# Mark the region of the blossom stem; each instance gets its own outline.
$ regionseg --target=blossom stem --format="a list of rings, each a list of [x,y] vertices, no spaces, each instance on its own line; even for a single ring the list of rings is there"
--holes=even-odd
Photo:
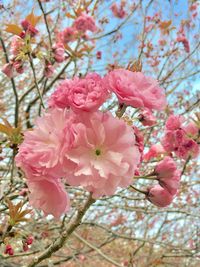
[[[129,186],[136,191],[141,193],[147,195],[148,192],[143,190],[141,190],[131,185]]]
[[[157,180],[157,176],[150,176],[146,175],[148,176],[134,176],[134,179],[144,179],[153,180]]]
[[[123,103],[124,104],[119,104],[118,110],[116,112],[116,116],[119,118],[121,118],[123,115],[125,111],[127,106]]]
[[[31,55],[29,54],[28,53],[31,68],[33,73],[34,81],[38,94],[41,102],[42,107],[45,108],[43,101],[42,96],[40,92],[39,86],[38,85],[35,71],[34,66]]]

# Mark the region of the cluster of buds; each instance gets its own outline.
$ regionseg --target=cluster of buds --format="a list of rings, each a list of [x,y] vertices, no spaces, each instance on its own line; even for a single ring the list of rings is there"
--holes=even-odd
[[[29,247],[33,242],[34,238],[33,236],[28,236],[26,239],[22,240],[23,247],[23,251],[26,251],[24,252],[28,251]]]
[[[31,24],[28,20],[24,19],[26,20],[23,20],[21,23],[22,28],[23,26],[23,30],[22,33],[20,35],[21,38],[23,38],[27,35],[30,35],[32,37],[36,37],[34,36],[38,34],[38,30],[32,25]]]
[[[5,248],[4,253],[9,255],[12,256],[14,255],[14,250],[10,244],[7,244]]]

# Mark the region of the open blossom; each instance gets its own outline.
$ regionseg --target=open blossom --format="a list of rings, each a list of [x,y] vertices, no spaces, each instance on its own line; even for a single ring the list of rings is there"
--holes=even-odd
[[[154,172],[157,176],[157,180],[158,179],[161,186],[169,191],[172,195],[176,194],[177,191],[179,187],[180,181],[180,171],[178,171],[175,163],[173,159],[172,158],[167,156],[160,162],[158,164],[155,168]]]
[[[167,152],[174,152],[177,156],[181,158],[186,159],[190,156],[193,158],[197,157],[199,150],[198,144],[192,139],[187,137],[187,136],[183,130],[184,129],[177,129],[179,130],[171,131],[167,131],[162,139],[162,144],[163,146]]]
[[[66,28],[61,32],[58,33],[58,38],[59,42],[63,43],[64,45],[68,43],[76,40],[78,33],[76,29],[72,27],[68,27]]]
[[[125,10],[124,9],[124,5],[121,3],[119,7],[116,3],[113,3],[110,8],[114,16],[118,18],[123,19],[125,17],[126,17],[127,14]]]
[[[200,130],[194,122],[191,122],[187,125],[182,127],[183,129],[189,137],[196,138],[198,137],[198,134]]]
[[[13,56],[17,56],[20,52],[22,48],[24,45],[24,40],[18,36],[16,35],[12,37],[11,45],[10,50]]]
[[[153,158],[155,158],[161,155],[166,153],[165,149],[164,148],[161,144],[154,144],[156,145],[152,145],[149,150],[144,156],[144,160],[147,161],[148,161]]]
[[[86,188],[88,191],[93,192],[93,197],[97,198],[104,195],[112,195],[116,191],[118,187],[125,187],[131,184],[135,170],[140,158],[140,154],[136,145],[135,144],[134,130],[123,121],[113,117],[110,112],[102,113],[103,112],[87,113],[83,112],[78,116],[77,123],[74,129],[77,133],[76,139],[72,148],[66,155],[69,160],[76,164],[76,167],[70,176],[66,176],[66,179],[69,184],[77,186],[80,185]]]
[[[64,188],[64,187],[60,181],[56,179],[51,179],[43,177],[40,177],[40,180],[37,180],[37,181],[29,179],[27,183],[29,188],[30,193],[29,197],[30,203],[34,208],[42,209],[45,215],[51,214],[55,216],[54,217],[58,218],[61,214],[66,212],[69,211],[70,207],[70,200],[68,195]]]
[[[3,67],[1,71],[8,77],[11,78],[13,77],[13,64],[9,63],[6,63]]]
[[[169,205],[170,205],[173,200],[173,195],[169,193],[167,189],[164,188],[159,185],[154,185],[156,186],[149,187],[147,195],[147,199],[155,205],[159,207],[165,207]]]
[[[70,93],[70,89],[73,85],[73,80],[67,79],[63,81],[62,81],[59,85],[55,91],[50,97],[48,103],[49,107],[53,108],[55,107],[64,109],[65,108],[69,108],[70,106],[68,98]]]
[[[95,32],[97,29],[97,27],[96,27],[94,18],[86,14],[83,13],[75,19],[73,26],[76,30],[82,32],[86,32],[88,30],[92,32]]]
[[[35,208],[39,208],[43,210],[45,214],[52,214],[58,218],[61,214],[69,209],[69,199],[60,180],[66,173],[66,168],[72,167],[73,163],[68,161],[65,157],[66,150],[73,144],[74,139],[73,130],[73,122],[72,124],[73,116],[66,110],[56,109],[52,109],[36,120],[36,125],[34,129],[30,131],[26,131],[24,134],[24,142],[19,147],[19,151],[15,159],[17,166],[22,168],[25,173],[30,194],[29,198],[31,203]]]
[[[199,148],[198,143],[194,140],[191,138],[196,138],[198,133],[198,127],[192,124],[191,124],[184,126],[181,124],[185,121],[183,117],[171,115],[166,122],[166,129],[164,137],[162,139],[162,144],[164,148],[167,152],[174,152],[177,156],[181,158],[186,159],[190,156],[193,158],[197,157],[199,153]]]
[[[133,72],[128,70],[122,69],[117,69],[112,71],[106,76],[105,80],[108,88],[116,94],[120,102],[133,107],[138,108],[142,108],[144,107],[150,109],[160,110],[164,109],[166,105],[166,101],[164,91],[162,88],[160,88],[156,80],[146,76],[140,72]]]
[[[76,112],[85,111],[89,112],[90,111],[95,111],[104,103],[108,96],[108,92],[104,84],[102,78],[98,74],[94,73],[86,74],[86,77],[82,78],[78,78],[76,77],[72,80],[66,80],[60,84],[56,91],[52,95],[49,100],[49,107],[59,107],[61,108],[70,107]]]
[[[45,214],[53,214],[56,218],[69,209],[69,199],[61,182],[61,177],[71,185],[83,186],[87,190],[93,193],[93,197],[99,197],[105,195],[111,195],[116,191],[118,187],[125,187],[130,185],[140,158],[140,154],[136,143],[133,129],[122,120],[113,117],[109,112],[103,113],[99,111],[91,113],[84,112],[77,114],[68,109],[52,108],[41,117],[37,119],[35,129],[24,132],[24,141],[19,147],[18,153],[15,159],[17,166],[24,171],[30,193],[29,197],[31,205],[35,207],[43,210]]]
[[[21,20],[21,24],[25,32],[31,35],[31,37],[34,37],[37,33],[38,35],[38,30],[32,25],[31,24],[28,20],[23,20],[22,22]]]
[[[48,176],[49,173],[51,176],[60,177],[65,173],[63,169],[64,154],[64,150],[68,148],[73,140],[73,131],[71,131],[72,127],[72,117],[67,110],[53,109],[46,113],[41,117],[37,118],[35,128],[24,133],[24,141],[19,147],[19,151],[15,159],[16,159],[17,166],[22,168],[28,179],[30,175],[32,179],[38,180],[41,175]]]
[[[77,80],[74,80],[73,86],[72,87],[70,91],[69,100],[70,106],[76,111],[96,111],[105,101],[108,96],[108,92],[103,82],[101,77],[98,74],[94,73],[89,73],[91,74],[87,74],[85,78]]]
[[[180,128],[181,128],[182,125],[185,120],[183,116],[179,115],[170,115],[167,120],[165,125],[166,127],[166,129],[171,130],[176,130]]]

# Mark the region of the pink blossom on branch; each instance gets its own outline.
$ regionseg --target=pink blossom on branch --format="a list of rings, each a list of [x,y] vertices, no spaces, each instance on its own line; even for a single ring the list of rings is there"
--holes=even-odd
[[[9,63],[6,63],[3,67],[1,71],[8,77],[11,78],[13,77],[13,64]]]
[[[47,176],[50,174],[51,177],[62,177],[65,173],[63,166],[64,162],[64,151],[70,147],[73,142],[74,137],[73,132],[73,116],[66,110],[57,109],[53,109],[46,113],[41,117],[37,118],[34,129],[33,130],[29,130],[24,133],[24,139],[23,143],[19,146],[19,150],[17,155],[15,159],[17,166],[22,168],[26,175],[28,180],[30,175],[30,178],[35,180],[39,179],[40,175]]]
[[[174,152],[177,156],[181,158],[186,159],[190,156],[193,158],[197,157],[199,153],[199,148],[198,144],[195,140],[191,139],[197,137],[198,131],[198,127],[190,124],[185,126],[181,124],[185,121],[183,117],[179,116],[170,115],[166,122],[166,129],[164,137],[162,139],[162,144],[165,150],[170,153],[170,152]],[[194,136],[192,135],[195,134]]]
[[[120,18],[121,19],[125,18],[127,14],[125,10],[124,9],[124,4],[120,3],[119,7],[116,3],[113,3],[110,8],[113,14],[116,18]]]
[[[105,101],[108,98],[109,94],[105,85],[102,78],[98,74],[94,73],[89,73],[91,74],[87,74],[85,78],[80,78],[76,77],[72,80],[66,80],[62,82],[56,90],[51,96],[49,100],[49,107],[57,107],[61,108],[70,107],[76,112],[87,111],[87,112],[96,111]]]
[[[59,43],[60,42],[64,44],[64,45],[70,42],[75,41],[78,35],[78,33],[76,29],[72,27],[68,27],[66,28],[61,32],[59,32],[57,38]]]
[[[154,172],[155,175],[157,175],[157,178],[160,184],[163,188],[167,189],[170,194],[175,195],[179,187],[180,181],[180,171],[178,171],[175,163],[173,159],[172,158],[167,156],[160,162],[156,165]]]
[[[180,128],[181,128],[182,125],[185,120],[183,116],[179,115],[173,115],[173,114],[169,116],[167,120],[165,125],[167,130],[176,130]]]
[[[65,51],[64,47],[62,43],[58,43],[54,45],[53,44],[52,50],[53,58],[54,58],[56,62],[60,63],[64,61],[65,59]]]
[[[24,45],[24,40],[18,36],[16,35],[12,37],[11,45],[10,50],[13,56],[17,56],[20,52],[20,51]]]
[[[97,29],[94,18],[86,14],[83,13],[75,19],[73,26],[76,30],[82,32],[86,32],[87,30],[93,32],[95,32]]]
[[[154,144],[156,145],[152,145],[149,150],[144,156],[144,160],[147,161],[148,161],[153,158],[155,158],[161,156],[161,155],[166,153],[165,149],[164,148],[161,144]]]
[[[186,133],[188,137],[197,138],[200,131],[200,130],[194,122],[191,122],[187,125],[182,127],[185,132]]]
[[[164,90],[160,88],[156,80],[146,76],[141,72],[133,72],[128,70],[122,69],[117,69],[110,72],[105,78],[105,82],[110,90],[116,94],[118,98],[120,103],[124,103],[133,107],[138,108],[146,108],[150,109],[161,110],[165,108],[166,104],[166,100]]]
[[[169,205],[170,205],[173,200],[173,195],[169,193],[167,189],[164,188],[159,185],[156,185],[148,188],[147,199],[155,205],[159,207],[165,207]]]
[[[80,113],[77,119],[77,124],[74,129],[76,130],[77,136],[72,149],[67,153],[67,158],[77,165],[72,174],[66,177],[67,182],[72,186],[76,186],[80,185],[84,187],[89,191],[93,192],[93,197],[97,198],[104,195],[110,195],[114,194],[118,187],[126,187],[132,183],[132,178],[140,159],[140,154],[136,145],[134,133],[133,129],[123,121],[117,118],[115,118],[108,112],[105,113],[99,112],[93,113]]]
[[[69,211],[70,207],[70,201],[69,197],[64,188],[64,187],[60,181],[56,179],[51,179],[40,176],[40,180],[35,181],[30,179],[29,179],[27,183],[29,188],[30,193],[29,198],[30,203],[33,207],[38,209],[42,209],[45,215],[51,214],[55,216],[53,217],[59,218],[61,214],[65,213],[65,212]]]

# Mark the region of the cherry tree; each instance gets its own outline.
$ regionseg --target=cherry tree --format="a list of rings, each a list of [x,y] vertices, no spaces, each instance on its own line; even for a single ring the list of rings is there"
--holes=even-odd
[[[0,68],[0,212],[0,266],[7,266],[122,266],[198,266],[199,258],[199,165],[198,161],[200,128],[199,97],[199,21],[198,16],[200,5],[199,1],[151,0],[119,1],[89,0],[23,1],[22,0],[0,2]]]

